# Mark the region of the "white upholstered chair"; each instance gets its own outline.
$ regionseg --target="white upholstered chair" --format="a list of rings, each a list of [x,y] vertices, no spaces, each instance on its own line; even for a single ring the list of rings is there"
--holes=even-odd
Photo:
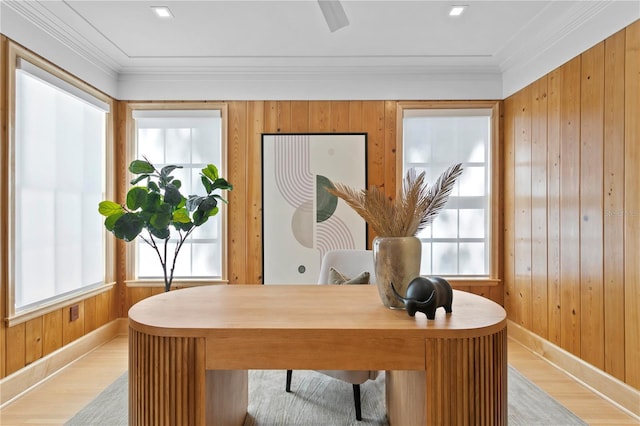
[[[369,284],[375,284],[375,274],[372,250],[333,250],[326,253],[322,259],[318,284],[330,284],[330,269],[333,268],[345,276],[351,278],[357,277],[364,272],[369,272]],[[356,419],[361,421],[360,385],[364,383],[368,380],[375,380],[380,371],[356,370],[349,371],[337,370],[319,370],[319,372],[352,384],[353,389]],[[292,370],[287,370],[286,387],[287,392],[291,391]]]

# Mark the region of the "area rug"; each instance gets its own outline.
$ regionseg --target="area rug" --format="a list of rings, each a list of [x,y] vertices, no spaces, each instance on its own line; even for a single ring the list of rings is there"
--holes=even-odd
[[[285,370],[250,370],[249,375],[249,405],[245,426],[275,426],[294,425],[298,426],[355,425],[387,425],[384,403],[384,373],[374,381],[369,381],[361,387],[362,413],[363,418],[361,422],[355,420],[352,389],[350,385],[313,371],[297,370],[293,371],[292,393],[285,392]],[[508,373],[508,425],[546,426],[587,425],[585,423],[510,366]],[[126,372],[67,422],[67,426],[124,426],[128,424],[127,412],[128,398],[128,377]]]

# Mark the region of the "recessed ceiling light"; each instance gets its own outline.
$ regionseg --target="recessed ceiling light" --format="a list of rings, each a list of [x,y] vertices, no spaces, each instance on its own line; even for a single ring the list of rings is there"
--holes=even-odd
[[[152,9],[156,14],[159,18],[173,18],[173,14],[171,12],[168,7],[162,6],[151,6]]]
[[[458,5],[456,6],[452,6],[452,7],[449,12],[449,16],[456,17],[454,16],[459,16],[463,13],[467,6]]]

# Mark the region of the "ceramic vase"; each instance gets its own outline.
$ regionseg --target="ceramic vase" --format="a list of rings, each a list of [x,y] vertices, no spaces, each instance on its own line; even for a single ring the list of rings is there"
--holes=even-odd
[[[404,303],[395,296],[391,286],[391,282],[400,295],[406,295],[408,284],[420,274],[421,252],[421,241],[416,237],[375,237],[373,243],[373,253],[377,287],[383,306],[394,309],[404,309]]]

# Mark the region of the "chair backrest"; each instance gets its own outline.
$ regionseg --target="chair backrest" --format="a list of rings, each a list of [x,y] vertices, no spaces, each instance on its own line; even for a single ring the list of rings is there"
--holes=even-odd
[[[373,257],[373,252],[370,250],[354,250],[343,249],[327,251],[323,258],[321,264],[318,284],[327,284],[329,281],[329,268],[333,266],[336,270],[349,277],[354,277],[364,272],[369,272],[370,276],[369,280],[370,284],[375,284],[375,273]]]

